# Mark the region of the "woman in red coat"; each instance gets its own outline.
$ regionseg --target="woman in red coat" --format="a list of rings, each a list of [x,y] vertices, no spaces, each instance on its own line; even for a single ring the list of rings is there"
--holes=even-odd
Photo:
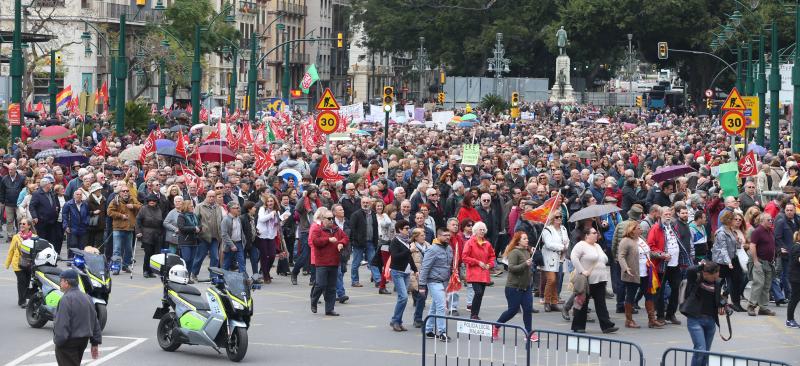
[[[478,222],[482,220],[478,212],[474,207],[472,202],[474,198],[471,194],[467,193],[463,199],[460,207],[457,213],[457,218],[460,223],[467,219],[470,219],[474,222]]]
[[[471,306],[471,319],[475,319],[480,320],[479,315],[482,299],[486,287],[490,282],[490,274],[489,270],[494,267],[495,259],[495,253],[490,242],[484,238],[488,229],[483,222],[478,222],[473,225],[473,235],[467,242],[462,254],[462,261],[466,266],[466,281],[472,285],[474,292],[474,296]]]
[[[309,241],[311,248],[312,263],[316,266],[316,280],[311,292],[311,311],[316,314],[318,300],[324,293],[325,305],[325,315],[332,316],[340,315],[333,310],[336,299],[336,290],[338,270],[340,263],[340,253],[349,242],[348,236],[339,227],[335,222],[333,212],[323,207],[316,210],[315,217],[320,220],[319,224],[315,223],[309,229]]]

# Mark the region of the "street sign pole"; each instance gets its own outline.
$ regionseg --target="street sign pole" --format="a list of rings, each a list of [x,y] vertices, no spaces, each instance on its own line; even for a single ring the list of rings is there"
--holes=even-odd
[[[15,103],[22,106],[22,87],[23,65],[21,42],[21,11],[22,7],[21,0],[15,0],[14,5],[14,25],[13,38],[12,53],[10,69],[10,73],[12,84],[11,103]],[[21,136],[21,126],[12,124],[11,129],[12,144],[16,142],[15,140]],[[20,112],[20,119],[17,123],[21,124],[22,115]]]

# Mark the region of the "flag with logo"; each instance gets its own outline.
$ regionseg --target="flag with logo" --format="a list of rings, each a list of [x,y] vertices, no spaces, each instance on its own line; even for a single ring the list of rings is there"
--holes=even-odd
[[[156,147],[155,142],[158,138],[155,130],[152,130],[144,143],[144,146],[140,155],[139,160],[142,162],[144,162],[147,155],[156,151]]]
[[[319,80],[319,76],[315,64],[311,64],[307,69],[301,81],[300,86],[304,94],[308,94],[311,86],[317,81]]]
[[[244,146],[251,145],[254,143],[254,139],[252,135],[250,123],[245,123],[242,128],[240,134],[239,138],[239,142],[240,146]]]
[[[208,120],[208,110],[204,107],[202,107],[199,116],[199,120],[202,122],[207,122]]]
[[[317,173],[317,178],[321,178],[324,181],[330,183],[335,183],[339,181],[344,180],[344,177],[335,170],[334,165],[330,165],[327,155],[323,155],[323,157],[318,168]]]
[[[176,144],[175,149],[176,154],[184,158],[186,160],[188,156],[186,146],[186,141],[182,132],[183,131],[178,131],[175,137]]]
[[[107,139],[104,139],[92,149],[92,153],[101,156],[105,156],[107,155],[109,151],[107,143]]]
[[[750,150],[743,158],[739,160],[739,177],[742,178],[754,176],[758,174],[757,164],[757,160],[754,151]]]
[[[270,145],[269,151],[265,153],[259,146],[255,146],[253,150],[254,156],[254,169],[257,175],[262,175],[273,165],[275,161],[272,157],[272,145]]]
[[[232,151],[237,151],[239,147],[238,140],[235,134],[231,128],[232,123],[228,123],[227,126],[226,136],[225,139],[227,140],[228,146],[231,150]]]

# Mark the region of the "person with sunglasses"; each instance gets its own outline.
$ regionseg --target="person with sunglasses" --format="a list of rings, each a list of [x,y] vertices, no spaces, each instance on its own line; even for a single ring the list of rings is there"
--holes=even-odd
[[[568,231],[564,225],[562,225],[563,219],[561,211],[558,211],[551,219],[550,224],[541,232],[542,250],[544,281],[546,282],[544,290],[544,308],[545,312],[556,311],[562,311],[558,306],[559,299],[558,284],[559,273],[564,259],[564,254],[569,246],[570,242]]]

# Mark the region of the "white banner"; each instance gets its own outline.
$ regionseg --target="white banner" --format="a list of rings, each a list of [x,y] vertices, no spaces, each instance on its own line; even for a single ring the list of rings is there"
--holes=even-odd
[[[431,114],[433,122],[438,125],[441,123],[447,124],[454,116],[454,112],[452,111],[441,111],[439,112],[434,112]]]
[[[364,119],[364,112],[362,104],[353,104],[349,105],[341,106],[339,112],[342,117],[353,123],[361,123]]]
[[[415,106],[412,104],[406,104],[404,107],[405,112],[405,116],[407,119],[408,120],[413,120],[414,118],[414,114]]]

